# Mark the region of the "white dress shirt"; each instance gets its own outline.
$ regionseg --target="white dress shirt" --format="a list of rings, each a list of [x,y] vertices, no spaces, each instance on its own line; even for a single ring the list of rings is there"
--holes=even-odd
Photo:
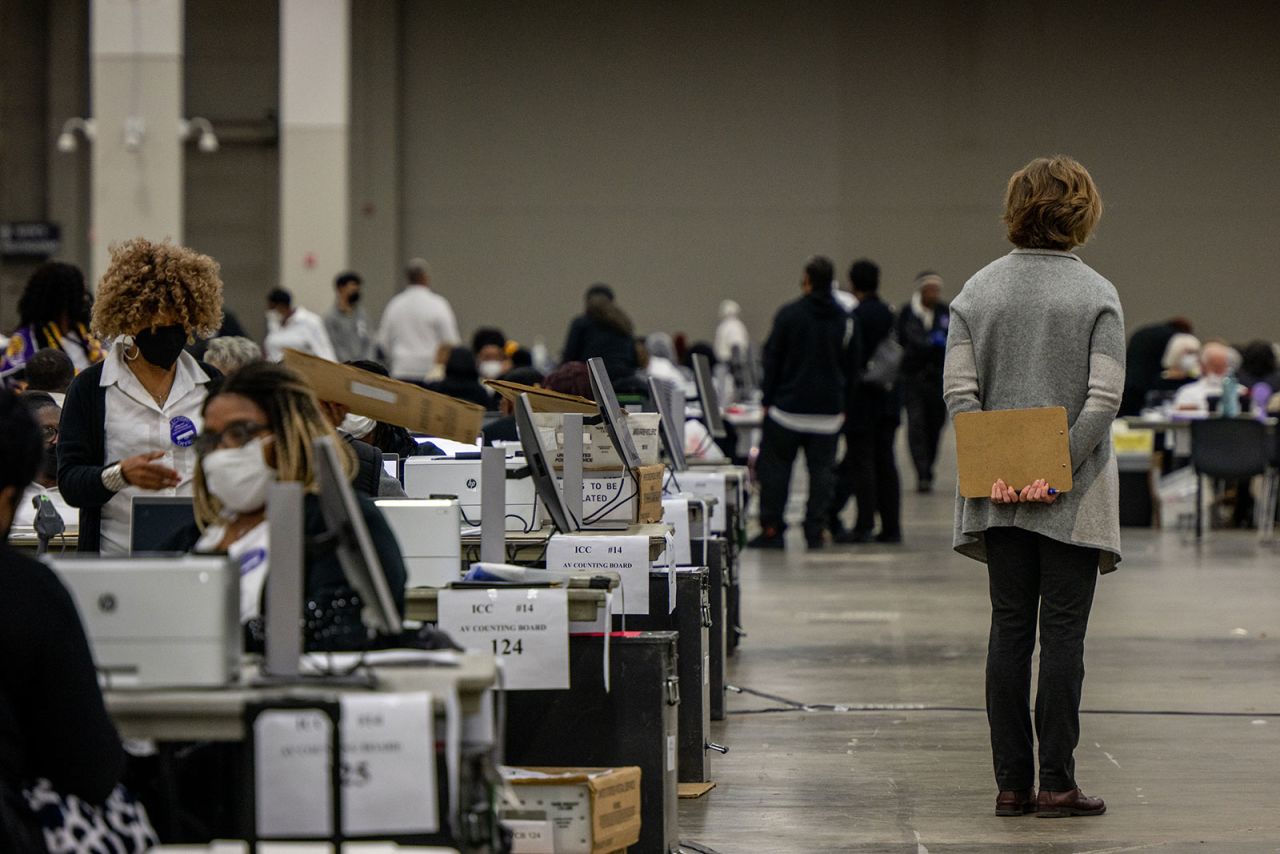
[[[460,341],[456,318],[447,300],[423,285],[411,284],[389,302],[383,314],[378,336],[378,344],[390,362],[389,369],[392,377],[414,381],[422,381],[434,366],[439,348],[443,345],[454,346]]]
[[[153,462],[175,469],[182,480],[176,488],[152,491],[128,485],[103,506],[101,518],[101,553],[105,556],[125,555],[129,552],[132,499],[135,495],[188,496],[192,494],[192,479],[197,462],[193,444],[202,427],[201,411],[210,379],[192,356],[184,351],[177,361],[175,378],[164,405],[158,405],[126,364],[123,344],[115,343],[105,361],[100,385],[105,388],[105,420],[106,464],[111,465],[138,454],[162,450],[164,454]]]
[[[336,354],[328,334],[322,316],[299,305],[281,326],[270,331],[264,341],[264,354],[266,359],[275,362],[283,361],[284,349],[293,349],[332,361],[337,361]]]

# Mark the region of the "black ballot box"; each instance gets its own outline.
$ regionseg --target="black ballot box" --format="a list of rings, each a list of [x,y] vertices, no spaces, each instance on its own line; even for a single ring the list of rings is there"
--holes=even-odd
[[[570,690],[513,691],[506,694],[506,764],[518,766],[637,767],[641,769],[641,830],[639,844],[630,849],[635,854],[666,854],[679,846],[677,776],[679,689],[677,632],[614,632],[610,639],[611,690],[606,692],[603,685],[604,637],[598,634],[575,635],[570,638]]]

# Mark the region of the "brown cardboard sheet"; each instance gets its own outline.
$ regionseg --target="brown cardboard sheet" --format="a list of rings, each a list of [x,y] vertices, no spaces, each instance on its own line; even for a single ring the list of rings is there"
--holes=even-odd
[[[994,483],[1002,478],[1011,488],[1020,489],[1041,478],[1059,492],[1069,492],[1073,486],[1066,410],[1061,407],[959,413],[954,420],[957,448],[960,494],[967,498],[989,497]]]

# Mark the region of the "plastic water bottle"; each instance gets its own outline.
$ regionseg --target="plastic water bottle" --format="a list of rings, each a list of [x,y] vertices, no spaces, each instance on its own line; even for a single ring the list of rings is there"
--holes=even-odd
[[[1234,418],[1240,415],[1239,384],[1234,375],[1228,374],[1224,379],[1222,385],[1221,412],[1223,418]]]

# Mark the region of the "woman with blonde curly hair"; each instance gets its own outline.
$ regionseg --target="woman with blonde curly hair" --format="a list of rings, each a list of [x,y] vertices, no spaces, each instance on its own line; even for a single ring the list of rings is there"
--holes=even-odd
[[[80,550],[118,556],[128,553],[132,498],[137,494],[190,495],[196,460],[193,444],[201,428],[201,411],[210,381],[220,374],[183,351],[189,342],[214,335],[222,322],[223,286],[216,261],[189,248],[137,238],[112,248],[110,264],[100,283],[90,325],[98,336],[115,339],[104,361],[81,373],[68,390],[59,432],[59,488],[70,505],[80,508]]]

